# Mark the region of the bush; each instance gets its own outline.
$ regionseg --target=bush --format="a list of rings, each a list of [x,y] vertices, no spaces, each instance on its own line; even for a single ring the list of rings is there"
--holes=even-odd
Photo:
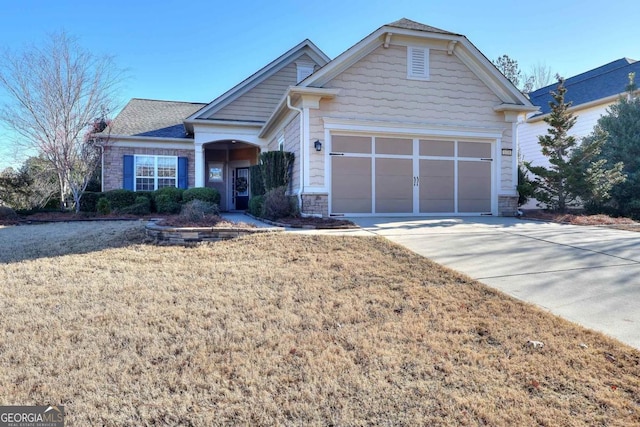
[[[286,187],[290,181],[292,168],[294,161],[294,154],[289,152],[277,151],[268,151],[270,152],[265,152],[260,155],[261,174],[265,190],[268,191],[281,187]]]
[[[102,197],[97,201],[96,205],[96,209],[97,213],[104,215],[107,215],[111,213],[111,204],[107,198],[106,197]]]
[[[183,203],[187,203],[194,200],[199,200],[210,203],[214,204],[219,205],[220,201],[220,194],[217,189],[206,187],[197,187],[184,190],[182,195],[182,199]]]
[[[181,208],[181,204],[173,199],[170,194],[165,193],[163,194],[157,194],[155,198],[155,202],[156,208],[157,213],[166,214],[176,214],[180,212]]]
[[[259,165],[250,166],[250,193],[254,196],[261,196],[265,194],[264,183],[262,173],[262,167]]]
[[[16,213],[12,208],[4,206],[0,206],[0,220],[9,220],[13,221],[18,219],[18,215]]]
[[[271,220],[275,220],[296,215],[297,211],[294,206],[295,206],[294,202],[291,197],[286,196],[286,187],[282,186],[267,192],[264,197],[263,212],[264,217]]]
[[[250,198],[248,205],[248,209],[249,213],[257,217],[262,217],[263,215],[264,196],[262,195],[258,195],[260,196],[254,196]]]
[[[142,215],[148,215],[151,211],[151,202],[150,198],[145,195],[141,195],[135,198],[135,203],[132,205],[119,210],[118,212],[123,214]]]
[[[136,192],[130,190],[120,189],[104,192],[104,197],[109,201],[111,209],[114,210],[120,210],[135,204],[135,200],[138,196]]]
[[[97,203],[100,198],[104,197],[104,193],[100,192],[93,192],[85,191],[82,196],[80,203],[80,211],[85,212],[97,212]]]
[[[157,200],[159,196],[166,196],[173,202],[177,203],[181,203],[183,199],[183,194],[184,190],[176,187],[165,187],[155,191],[154,198]]]
[[[195,199],[190,201],[183,205],[181,209],[180,216],[187,219],[192,221],[196,221],[201,220],[208,216],[219,215],[219,208],[217,204],[211,203],[199,199]]]

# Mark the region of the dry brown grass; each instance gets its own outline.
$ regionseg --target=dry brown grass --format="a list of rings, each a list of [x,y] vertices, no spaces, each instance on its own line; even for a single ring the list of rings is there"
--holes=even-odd
[[[640,352],[514,300],[381,239],[278,234],[261,235],[189,248],[137,245],[105,249],[95,242],[95,252],[23,260],[0,265],[0,324],[4,334],[0,346],[0,404],[65,404],[69,425],[418,425],[636,425],[640,423]],[[544,341],[544,348],[527,347],[527,340]]]

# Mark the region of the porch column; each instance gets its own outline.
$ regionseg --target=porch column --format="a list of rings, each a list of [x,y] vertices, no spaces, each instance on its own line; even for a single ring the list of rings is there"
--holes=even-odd
[[[205,161],[204,154],[204,149],[203,144],[199,143],[195,143],[195,163],[194,167],[195,181],[195,187],[205,187],[204,173],[205,169],[204,165]]]

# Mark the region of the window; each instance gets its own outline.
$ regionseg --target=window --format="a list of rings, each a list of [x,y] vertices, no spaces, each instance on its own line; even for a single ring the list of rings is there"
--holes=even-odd
[[[136,155],[134,167],[135,173],[135,191],[151,191],[166,187],[177,187],[177,157],[173,156],[142,156]]]
[[[429,80],[429,49],[421,47],[413,47],[409,46],[407,50],[407,76],[409,79],[420,80]]]

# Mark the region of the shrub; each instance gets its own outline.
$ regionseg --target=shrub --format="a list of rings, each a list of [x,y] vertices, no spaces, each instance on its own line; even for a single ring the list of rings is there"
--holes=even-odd
[[[183,205],[181,209],[180,216],[189,220],[193,221],[197,221],[203,219],[208,216],[219,215],[219,208],[217,204],[211,203],[199,199],[195,199],[190,201]]]
[[[110,214],[111,212],[111,204],[109,200],[105,197],[102,197],[97,201],[96,206],[96,210],[99,214],[106,215]]]
[[[155,198],[157,202],[159,196],[166,196],[172,201],[176,203],[182,202],[184,190],[176,187],[165,187],[155,191]]]
[[[257,217],[262,217],[263,215],[264,196],[262,195],[257,195],[259,196],[254,196],[250,198],[248,206],[248,209],[249,213]]]
[[[255,165],[250,167],[250,193],[254,196],[261,196],[265,194],[265,190],[263,178],[262,173],[262,165]]]
[[[146,215],[150,213],[151,209],[151,202],[150,198],[144,195],[139,195],[141,196],[136,197],[134,204],[119,210],[118,212],[123,214],[142,215]]]
[[[157,213],[168,214],[176,214],[180,212],[181,208],[181,204],[173,199],[170,194],[165,193],[163,194],[157,194],[155,198],[156,209]]]
[[[120,210],[129,206],[135,204],[135,200],[138,195],[134,191],[122,189],[116,189],[104,193],[104,197],[109,201],[111,209],[114,210]]]
[[[100,198],[104,197],[104,193],[100,192],[95,192],[85,191],[82,196],[80,204],[80,211],[85,212],[97,212],[97,203]]]
[[[263,212],[263,216],[268,219],[274,220],[287,217],[294,216],[296,213],[292,199],[286,195],[286,188],[283,186],[267,191],[264,197]]]
[[[261,154],[260,157],[261,174],[265,190],[268,191],[281,187],[286,187],[290,181],[291,171],[294,161],[294,154],[289,152],[277,151],[269,151]]]
[[[197,187],[184,190],[182,196],[183,204],[195,200],[199,200],[210,203],[219,205],[220,201],[220,194],[217,189],[206,187]]]
[[[16,213],[12,208],[4,206],[0,206],[0,220],[9,220],[13,221],[18,219],[18,215]]]

